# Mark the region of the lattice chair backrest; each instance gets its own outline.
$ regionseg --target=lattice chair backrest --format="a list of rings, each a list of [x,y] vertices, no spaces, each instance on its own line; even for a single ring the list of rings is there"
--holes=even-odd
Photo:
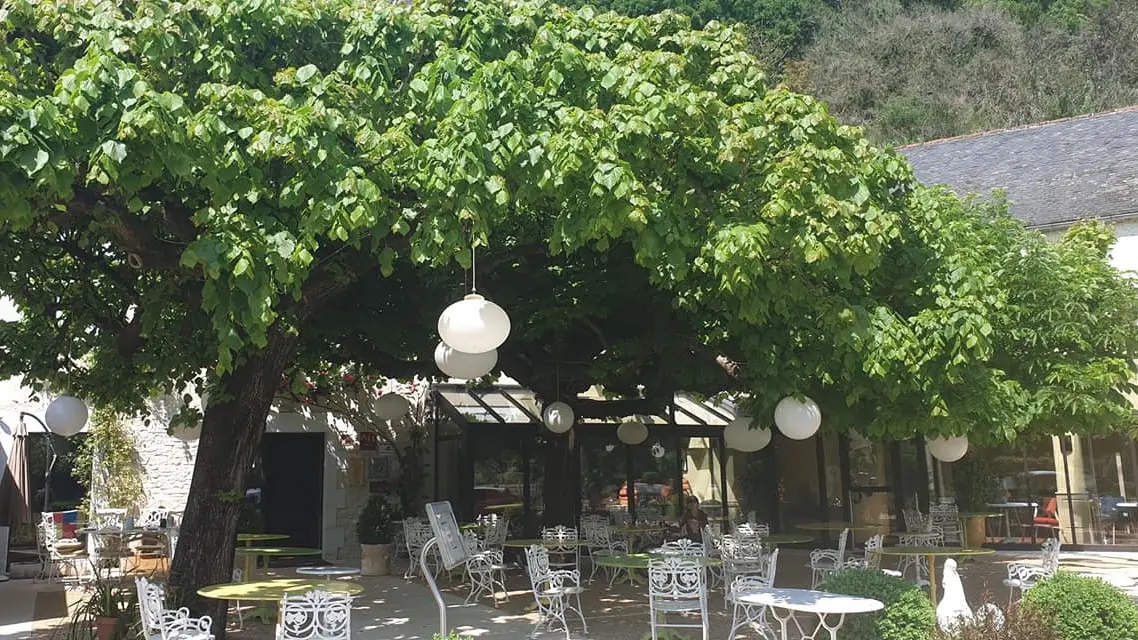
[[[425,525],[416,518],[407,518],[403,522],[405,541],[409,548],[414,549],[419,549],[427,543],[433,535],[433,531],[429,525]]]
[[[661,548],[662,554],[696,557],[702,557],[706,556],[706,552],[702,543],[684,538],[671,541],[666,541]]]
[[[666,608],[672,610],[680,610],[686,602],[693,609],[699,608],[706,603],[707,594],[704,569],[702,563],[680,556],[666,556],[662,558],[650,558],[648,568],[649,594],[652,608]]]
[[[931,523],[928,516],[916,509],[911,508],[907,508],[902,510],[906,531],[914,533],[923,532],[927,532],[928,528]]]
[[[1041,564],[1049,575],[1054,574],[1058,569],[1061,544],[1058,538],[1050,538],[1042,544]]]
[[[706,556],[712,556],[718,554],[722,545],[722,534],[711,528],[710,525],[704,525],[702,532],[702,541]]]
[[[92,524],[97,528],[118,528],[120,529],[124,527],[127,512],[126,509],[99,509],[94,512],[92,519]]]
[[[576,528],[572,527],[567,527],[563,525],[556,525],[558,526],[542,529],[542,539],[549,541],[578,541],[578,532]]]
[[[745,537],[741,538],[733,535],[726,535],[722,537],[720,550],[722,555],[726,559],[734,559],[741,560],[756,559],[765,555],[765,549],[759,538],[755,537]]]
[[[764,575],[751,574],[735,576],[728,588],[728,599],[732,600],[740,596],[760,591],[771,588],[773,582]]]
[[[840,535],[838,549],[838,563],[842,562],[845,558],[845,554],[850,534],[850,528],[845,528]]]
[[[484,514],[477,516],[476,521],[479,524],[485,527],[489,527],[498,522],[501,517],[498,513],[491,513],[489,514]]]
[[[488,549],[502,549],[508,536],[509,518],[502,517],[497,519],[485,529],[484,547]]]
[[[898,545],[905,547],[923,547],[942,546],[943,537],[939,530],[935,532],[914,532],[898,534]]]
[[[545,547],[537,545],[531,545],[525,549],[527,564],[527,572],[530,578],[532,586],[536,590],[541,590],[548,579],[550,574],[549,552]]]
[[[737,525],[735,529],[735,535],[742,537],[764,537],[770,535],[770,528],[768,523],[745,522]]]
[[[349,640],[351,633],[350,615],[351,607],[351,599],[349,595],[316,590],[299,595],[285,595],[281,601],[281,611],[278,629],[277,640]]]
[[[135,581],[138,598],[140,620],[144,637],[148,638],[161,632],[161,619],[165,608],[164,591],[161,585],[152,582],[144,577],[136,577]]]
[[[864,546],[864,562],[866,567],[871,568],[880,568],[881,557],[880,553],[883,546],[883,540],[884,536],[881,534],[875,534],[865,541]]]
[[[765,570],[763,575],[768,579],[770,584],[773,585],[776,577],[778,562],[779,549],[776,548],[774,551],[767,556]]]
[[[148,508],[142,512],[137,522],[137,526],[143,528],[156,528],[160,526],[163,520],[167,518],[168,512],[165,508]]]
[[[467,554],[471,556],[475,555],[483,551],[485,547],[484,542],[473,530],[464,530],[462,533],[462,540],[463,546]]]

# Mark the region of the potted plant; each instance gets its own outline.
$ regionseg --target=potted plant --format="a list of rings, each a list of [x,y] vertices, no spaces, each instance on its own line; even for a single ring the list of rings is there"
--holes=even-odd
[[[117,640],[132,635],[131,630],[138,622],[137,601],[134,586],[113,581],[96,575],[88,590],[88,597],[75,610],[71,627],[73,631],[77,631],[81,637],[86,637],[82,630],[94,629],[97,640]]]
[[[392,554],[395,522],[397,518],[395,511],[384,495],[372,495],[360,514],[356,526],[358,540],[361,547],[361,574],[367,576],[390,575],[389,561]]]

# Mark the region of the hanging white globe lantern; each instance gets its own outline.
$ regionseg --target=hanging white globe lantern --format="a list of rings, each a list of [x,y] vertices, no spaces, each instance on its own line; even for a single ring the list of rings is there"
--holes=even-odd
[[[562,434],[568,432],[573,426],[575,419],[575,413],[569,405],[560,401],[555,401],[545,406],[542,415],[543,421],[546,427],[552,432],[558,434]]]
[[[410,402],[404,397],[397,393],[388,393],[379,397],[373,404],[373,410],[377,417],[384,420],[396,420],[401,418],[406,415],[410,410]]]
[[[462,352],[475,354],[489,352],[501,346],[509,336],[511,324],[508,314],[498,305],[477,294],[468,294],[463,300],[453,303],[443,311],[438,320],[438,332],[443,341],[452,348]]]
[[[622,423],[617,430],[617,436],[620,441],[627,445],[639,445],[648,439],[649,433],[647,426],[637,418],[630,418]]]
[[[821,411],[817,404],[810,398],[800,401],[796,398],[787,396],[776,405],[774,416],[775,424],[786,437],[796,440],[804,440],[816,434],[819,429],[821,421]]]
[[[969,442],[966,436],[957,436],[946,438],[936,438],[927,441],[927,447],[931,455],[935,458],[943,462],[955,462],[959,460],[967,453],[969,446]]]
[[[452,378],[469,380],[481,377],[491,372],[497,363],[498,356],[496,348],[484,353],[468,353],[456,350],[444,342],[440,342],[435,349],[434,354],[436,364],[443,373]]]
[[[172,429],[171,434],[174,438],[184,442],[191,442],[200,439],[201,425],[199,424],[191,428],[181,427],[175,427]]]
[[[743,452],[752,452],[760,450],[767,446],[773,437],[770,428],[751,428],[752,420],[749,416],[739,415],[725,427],[723,433],[724,442],[727,448]]]
[[[51,432],[64,437],[71,437],[81,432],[88,419],[89,413],[86,404],[81,400],[72,396],[65,396],[58,397],[50,403],[45,412],[44,421]]]

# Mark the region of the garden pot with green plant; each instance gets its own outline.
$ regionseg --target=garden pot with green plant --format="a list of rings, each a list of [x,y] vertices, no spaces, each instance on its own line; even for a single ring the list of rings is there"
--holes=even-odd
[[[138,625],[137,602],[136,593],[133,586],[96,576],[88,590],[88,596],[73,612],[71,629],[73,633],[78,632],[79,637],[89,637],[82,631],[94,629],[96,640],[117,640],[134,635],[132,630]]]
[[[361,548],[361,574],[367,576],[390,575],[390,559],[392,555],[396,514],[393,508],[384,495],[372,495],[360,514],[357,523],[357,535]]]

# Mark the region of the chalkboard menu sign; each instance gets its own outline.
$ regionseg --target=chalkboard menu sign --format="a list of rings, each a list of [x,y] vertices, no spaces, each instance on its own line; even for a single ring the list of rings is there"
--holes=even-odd
[[[450,570],[464,563],[469,559],[462,541],[462,537],[450,503],[445,501],[426,504],[426,511],[437,542],[438,547],[445,569]]]

